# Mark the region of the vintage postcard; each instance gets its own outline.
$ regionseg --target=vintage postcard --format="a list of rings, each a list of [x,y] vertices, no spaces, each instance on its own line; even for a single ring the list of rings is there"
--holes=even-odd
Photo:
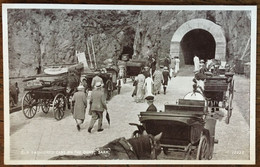
[[[88,5],[56,4],[2,4],[4,80],[4,138],[4,156],[5,164],[255,164],[255,134],[256,34],[257,6],[165,6],[127,5]]]

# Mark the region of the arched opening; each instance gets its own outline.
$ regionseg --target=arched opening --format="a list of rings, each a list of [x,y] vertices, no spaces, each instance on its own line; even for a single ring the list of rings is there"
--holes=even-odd
[[[200,58],[198,59],[203,59],[206,61],[207,59],[211,59],[215,58],[215,54],[216,44],[214,38],[209,32],[202,29],[193,29],[184,35],[180,43],[181,49],[182,54],[184,59],[184,64],[192,65],[193,63],[193,59],[194,55],[196,55]]]
[[[192,53],[186,53],[188,52],[192,52],[192,49],[189,48],[189,44],[187,43],[193,43],[193,45],[201,45],[196,47],[205,49],[208,48],[205,52],[201,49],[196,49],[200,57],[201,58],[208,59],[213,58],[218,59],[224,61],[226,60],[226,41],[222,27],[209,20],[203,19],[193,19],[184,23],[175,31],[171,40],[170,50],[170,54],[172,59],[175,57],[179,57],[180,61],[180,66],[187,64],[193,64],[193,61],[191,61],[191,56],[187,56],[187,55]],[[196,41],[192,41],[193,38]],[[187,58],[189,60],[183,60]],[[214,54],[211,52],[215,51]],[[214,43],[213,41],[214,38]],[[192,57],[194,56],[193,54]],[[211,56],[214,55],[213,57]]]

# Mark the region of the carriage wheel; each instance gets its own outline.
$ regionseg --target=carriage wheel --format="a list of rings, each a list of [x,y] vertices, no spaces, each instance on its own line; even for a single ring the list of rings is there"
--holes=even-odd
[[[41,108],[44,113],[47,114],[49,111],[50,105],[51,103],[49,99],[43,99],[42,102]]]
[[[111,99],[113,90],[113,85],[111,81],[112,80],[108,80],[106,83],[106,84],[107,98],[105,99],[110,100]]]
[[[202,135],[200,139],[200,141],[198,147],[197,155],[196,159],[199,160],[206,160],[208,159],[209,143],[207,137],[204,135]]]
[[[233,110],[232,105],[233,96],[231,93],[228,100],[228,105],[226,109],[227,109],[227,114],[226,121],[225,119],[226,124],[229,124],[231,115],[232,115],[232,108]]]
[[[32,97],[32,93],[31,92],[27,92],[24,96],[22,100],[22,110],[25,116],[26,117],[30,119],[34,117],[37,111],[37,100]]]
[[[56,95],[53,101],[53,106],[54,116],[56,120],[61,120],[63,118],[66,105],[66,99],[64,95],[60,93]]]
[[[234,91],[234,80],[232,80],[229,90],[229,93],[228,104],[226,108],[227,112],[227,116],[225,122],[227,123],[225,124],[229,124],[231,115],[232,115],[232,108],[233,110],[232,103]]]

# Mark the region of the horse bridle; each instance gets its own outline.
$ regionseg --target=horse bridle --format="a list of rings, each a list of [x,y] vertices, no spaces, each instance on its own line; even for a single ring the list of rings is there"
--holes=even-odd
[[[159,155],[161,151],[161,149],[156,147],[156,142],[154,138],[154,136],[153,136],[149,134],[150,135],[148,135],[151,148],[151,158],[153,159],[157,159],[157,155]],[[159,146],[160,148],[160,145]]]

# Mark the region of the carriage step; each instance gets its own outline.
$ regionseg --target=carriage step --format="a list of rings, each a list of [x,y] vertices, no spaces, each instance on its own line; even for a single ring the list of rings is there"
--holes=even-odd
[[[218,144],[218,140],[216,139],[214,139],[214,144]]]

